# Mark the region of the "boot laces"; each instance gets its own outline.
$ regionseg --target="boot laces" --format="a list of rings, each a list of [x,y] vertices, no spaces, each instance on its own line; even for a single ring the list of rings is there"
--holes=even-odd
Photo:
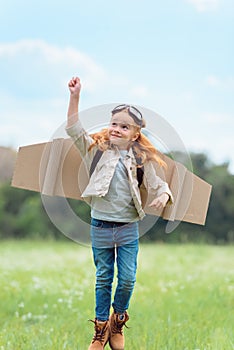
[[[95,329],[95,333],[93,337],[92,342],[93,344],[95,341],[99,341],[102,345],[103,344],[106,330],[106,325],[103,327],[98,326],[97,322],[96,320],[92,320],[90,319],[89,321],[93,322],[95,326],[94,329]]]
[[[123,335],[123,327],[125,326],[126,328],[130,328],[126,325],[126,321],[118,321],[114,320],[111,331],[112,331],[112,333],[116,334],[120,333],[119,334]]]

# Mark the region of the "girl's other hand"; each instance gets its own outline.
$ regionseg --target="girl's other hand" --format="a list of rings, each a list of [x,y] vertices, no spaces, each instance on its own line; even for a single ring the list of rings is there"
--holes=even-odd
[[[149,205],[149,207],[152,207],[156,209],[156,210],[161,209],[163,209],[166,205],[169,199],[169,195],[166,193],[162,193],[159,197],[155,198]]]
[[[68,85],[70,92],[73,96],[78,97],[79,97],[80,92],[81,88],[80,78],[78,77],[74,77],[69,81]]]

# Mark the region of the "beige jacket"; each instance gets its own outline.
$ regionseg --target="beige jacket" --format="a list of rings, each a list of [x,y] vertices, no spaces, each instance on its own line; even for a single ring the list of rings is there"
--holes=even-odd
[[[137,176],[137,164],[131,147],[124,162],[127,170],[131,194],[140,219],[142,219],[145,215],[143,208],[143,204],[144,200],[142,198],[141,193],[151,193],[155,198],[166,192],[170,197],[168,204],[173,202],[172,194],[167,183],[157,176],[154,162],[150,161],[144,163],[144,171],[143,182],[139,190]],[[107,194],[115,169],[120,157],[120,154],[117,147],[109,149],[104,152],[99,160],[86,188],[82,194],[82,196],[88,203],[93,196],[104,196]],[[86,164],[89,170],[93,159],[98,147],[94,147],[88,152],[89,147],[93,142],[93,140],[84,129],[80,121],[66,129],[67,134],[72,138]]]

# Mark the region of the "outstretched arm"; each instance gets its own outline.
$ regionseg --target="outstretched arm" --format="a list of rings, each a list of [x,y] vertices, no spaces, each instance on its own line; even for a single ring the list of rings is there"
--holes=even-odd
[[[67,128],[68,128],[78,121],[78,108],[80,95],[81,87],[80,79],[78,77],[74,77],[69,81],[68,85],[70,92],[70,96],[68,109],[67,116]]]

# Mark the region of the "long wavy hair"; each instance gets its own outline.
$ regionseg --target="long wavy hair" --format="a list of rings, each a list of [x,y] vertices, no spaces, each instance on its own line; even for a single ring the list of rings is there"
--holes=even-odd
[[[156,149],[150,141],[141,131],[140,127],[136,126],[136,130],[139,134],[138,138],[129,145],[133,148],[133,152],[137,161],[138,167],[142,167],[146,161],[152,160],[157,162],[162,167],[166,168],[166,164],[161,157],[161,153]],[[94,142],[90,145],[89,149],[90,151],[96,145],[102,152],[112,147],[108,135],[108,128],[105,128],[100,131],[89,135],[93,138]]]

